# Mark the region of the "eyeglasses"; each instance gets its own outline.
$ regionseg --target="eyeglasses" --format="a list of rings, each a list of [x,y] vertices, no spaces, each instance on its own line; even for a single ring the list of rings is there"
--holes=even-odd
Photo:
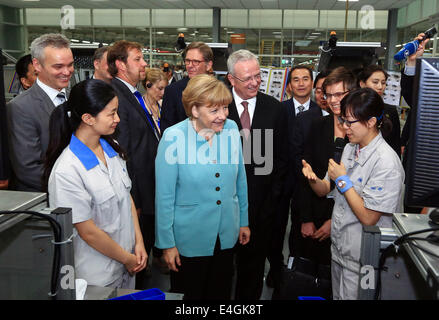
[[[360,121],[361,120],[356,120],[350,121],[339,116],[338,119],[338,120],[341,125],[345,125],[349,128],[350,128],[352,124]]]
[[[190,65],[192,63],[193,66],[197,66],[202,62],[204,62],[204,59],[203,61],[197,60],[185,59],[184,61],[185,65]]]
[[[251,76],[244,79],[241,79],[237,77],[232,74],[231,73],[232,77],[233,77],[240,81],[244,83],[248,83],[254,79],[257,83],[258,82],[261,80],[261,75],[260,73],[254,76]]]
[[[341,92],[337,92],[333,94],[326,93],[324,94],[324,98],[327,100],[331,99],[333,97],[337,99],[341,99],[343,96],[344,95],[350,91],[348,90],[349,91]]]

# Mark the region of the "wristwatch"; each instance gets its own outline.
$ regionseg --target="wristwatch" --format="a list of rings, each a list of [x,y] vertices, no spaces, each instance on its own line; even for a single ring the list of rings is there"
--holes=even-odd
[[[337,184],[337,185],[339,189],[343,189],[346,185],[346,182],[343,180],[339,180]]]
[[[350,176],[344,175],[343,176],[339,176],[335,181],[337,188],[342,194],[344,193],[352,187],[353,187],[353,185],[349,177]]]

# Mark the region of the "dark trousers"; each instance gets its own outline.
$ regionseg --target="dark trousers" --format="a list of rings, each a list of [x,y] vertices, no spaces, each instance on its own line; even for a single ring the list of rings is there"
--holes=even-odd
[[[249,243],[245,245],[237,244],[237,253],[236,257],[237,269],[237,279],[235,296],[235,300],[259,300],[262,292],[263,287],[265,263],[268,253],[271,241],[271,234],[273,222],[273,217],[265,217],[264,219],[254,223],[250,223],[251,234]]]
[[[283,250],[284,239],[288,222],[288,218],[290,210],[290,196],[284,195],[281,200],[273,222],[273,229],[269,252],[268,257],[267,257],[270,263],[270,272],[274,272],[275,270],[280,272],[281,267],[284,263]]]
[[[178,273],[171,270],[171,282],[178,283],[182,288],[182,293],[184,293],[184,300],[231,300],[232,281],[234,270],[233,260],[234,256],[234,249],[229,249],[221,250],[220,245],[219,236],[216,242],[213,256],[191,257],[180,256],[181,262]]]
[[[144,243],[145,249],[148,255],[148,260],[152,258],[150,255],[152,249],[152,257],[161,257],[163,252],[159,249],[154,246],[155,240],[155,215],[140,214],[139,219],[139,223]],[[146,277],[146,272],[147,268],[143,269],[143,270],[136,274],[136,284],[135,288],[139,290],[144,289],[144,284]]]

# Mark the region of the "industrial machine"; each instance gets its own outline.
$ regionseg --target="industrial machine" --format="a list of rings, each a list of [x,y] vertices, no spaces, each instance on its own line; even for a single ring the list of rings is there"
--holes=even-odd
[[[10,191],[0,191],[0,300],[19,299],[47,300],[54,299],[75,299],[75,285],[72,234],[72,224],[71,209],[59,208],[55,210],[47,208],[46,193],[41,193]]]

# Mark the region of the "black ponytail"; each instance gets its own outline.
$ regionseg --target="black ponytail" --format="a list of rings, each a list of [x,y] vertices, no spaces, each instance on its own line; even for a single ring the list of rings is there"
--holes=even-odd
[[[48,181],[53,167],[56,161],[63,151],[69,144],[71,139],[71,135],[77,130],[82,121],[82,115],[87,113],[94,117],[103,110],[106,106],[117,94],[110,85],[101,80],[91,79],[76,84],[72,89],[68,100],[61,105],[55,108],[50,117],[49,128],[50,138],[44,161],[43,185],[46,192],[47,191]],[[102,136],[119,155],[122,159],[126,160],[126,154],[115,140],[111,134],[107,136]]]
[[[49,131],[50,135],[49,142],[44,161],[43,185],[46,192],[47,192],[48,180],[52,169],[57,159],[70,142],[71,136],[76,129],[80,122],[71,120],[72,112],[68,101],[67,101],[55,108],[50,117],[49,124]],[[78,122],[76,126],[74,126],[74,122]]]
[[[382,132],[383,137],[387,136],[392,131],[392,123],[387,117],[384,111],[384,103],[380,95],[375,90],[368,88],[362,88],[351,92],[342,99],[341,104],[341,115],[345,117],[350,113],[354,118],[359,120],[365,124],[370,118],[375,117],[377,121],[375,126],[376,130]]]

